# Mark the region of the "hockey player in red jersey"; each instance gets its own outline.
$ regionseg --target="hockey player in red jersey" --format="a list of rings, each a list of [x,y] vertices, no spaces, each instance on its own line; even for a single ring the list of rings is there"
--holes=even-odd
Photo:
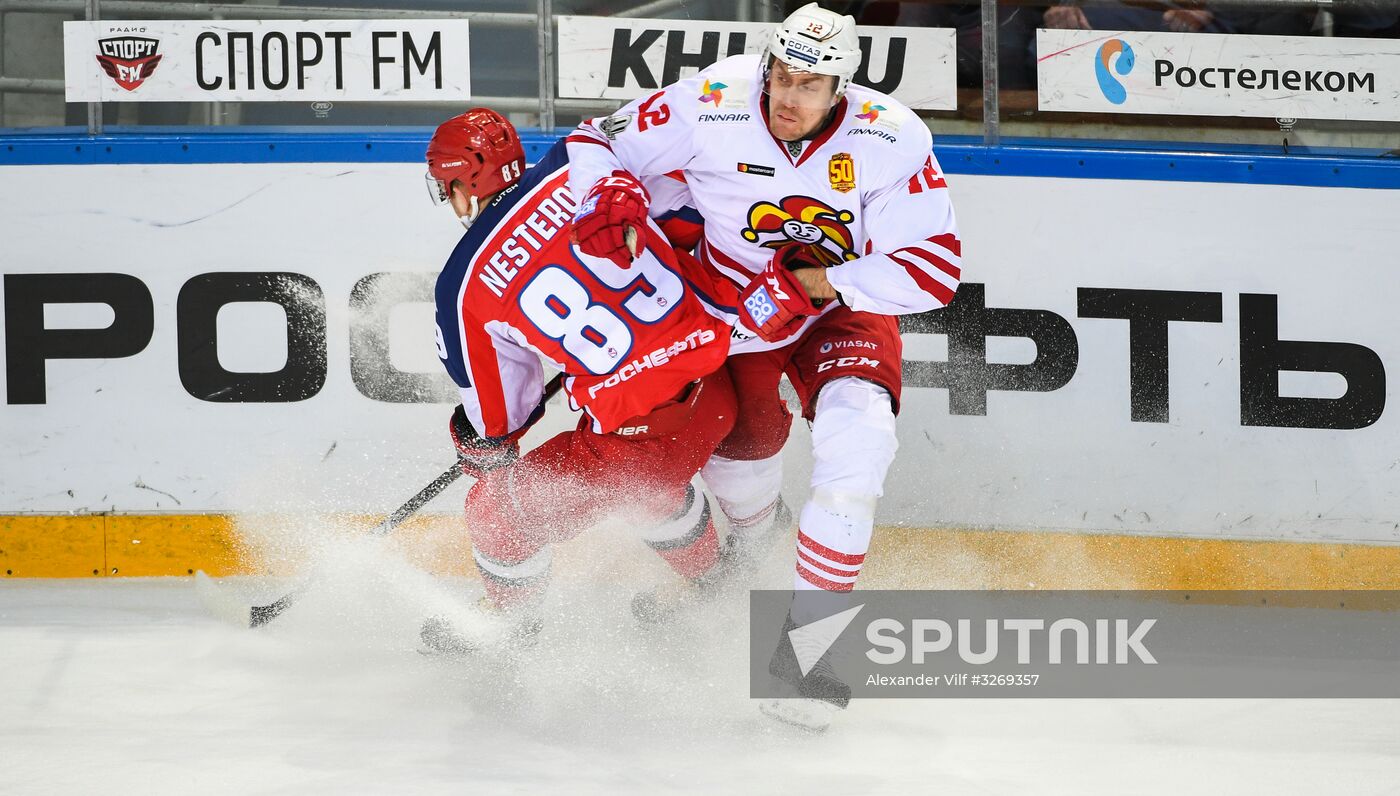
[[[799,517],[794,588],[838,593],[852,590],[862,568],[873,528],[874,509],[896,449],[895,420],[901,385],[901,340],[895,315],[938,309],[951,301],[960,280],[961,245],[944,177],[933,154],[929,129],[911,110],[889,96],[849,82],[862,59],[853,19],[810,4],[796,11],[774,30],[765,53],[731,57],[630,104],[611,117],[588,120],[569,136],[570,185],[578,199],[597,203],[596,220],[578,224],[580,249],[598,256],[620,258],[618,229],[642,224],[647,210],[630,201],[629,183],[677,171],[684,178],[705,226],[698,257],[715,279],[728,279],[741,290],[740,323],[757,332],[757,339],[735,341],[729,363],[740,405],[736,426],[704,468],[703,477],[738,534],[759,532],[772,523],[780,485],[780,452],[791,423],[776,387],[785,372],[797,390],[813,436],[812,492]],[[810,717],[778,716],[818,725],[846,703],[850,690],[821,666],[804,677],[785,633],[770,669],[810,702]],[[811,620],[799,599],[789,620],[799,625]],[[772,703],[765,710],[784,712],[793,703]]]
[[[468,229],[438,278],[436,293],[438,354],[462,393],[449,427],[464,471],[478,479],[465,500],[473,556],[488,596],[465,617],[429,620],[423,631],[425,645],[438,649],[474,648],[533,628],[550,565],[550,543],[565,540],[624,506],[647,528],[645,539],[679,575],[696,581],[711,573],[718,559],[717,537],[706,498],[692,489],[689,482],[734,423],[735,399],[725,365],[732,317],[702,301],[704,273],[687,273],[657,226],[642,221],[634,230],[636,252],[614,261],[583,253],[569,242],[575,203],[566,185],[568,169],[562,141],[527,171],[519,135],[505,118],[488,109],[473,109],[440,125],[427,148],[429,186],[436,200],[449,203]],[[584,413],[578,426],[521,455],[518,441],[543,412],[544,364],[564,372],[563,388],[572,407]]]

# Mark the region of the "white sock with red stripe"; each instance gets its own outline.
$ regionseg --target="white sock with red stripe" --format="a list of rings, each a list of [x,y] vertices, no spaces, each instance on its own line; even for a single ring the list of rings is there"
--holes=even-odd
[[[845,377],[831,381],[821,389],[815,408],[812,430],[814,461],[811,498],[802,510],[797,541],[794,589],[799,591],[820,590],[837,593],[850,592],[859,578],[873,530],[875,506],[897,447],[891,397],[883,387],[858,377]],[[812,621],[813,617],[798,617],[804,601],[794,602],[794,622]]]
[[[797,535],[794,591],[818,590],[842,593],[853,590],[863,566],[873,527],[873,513],[859,506],[838,507],[819,505],[815,500],[803,507]],[[794,603],[794,620],[800,625],[821,617],[799,616],[802,600]]]
[[[718,456],[711,456],[702,469],[701,474],[703,480],[715,496],[721,510],[729,521],[731,535],[763,534],[771,522],[778,504],[782,480],[781,454],[764,459],[748,461],[726,459]]]

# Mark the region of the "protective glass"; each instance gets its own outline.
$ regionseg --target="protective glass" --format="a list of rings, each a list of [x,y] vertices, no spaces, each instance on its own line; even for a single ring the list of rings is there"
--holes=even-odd
[[[444,181],[434,178],[430,171],[424,174],[428,190],[435,204],[440,205],[446,203],[450,197],[450,187]]]
[[[780,61],[775,61],[767,71],[765,87],[766,91],[777,104],[813,110],[825,110],[830,108],[836,100],[835,87],[837,80],[834,76],[819,74],[796,69]]]

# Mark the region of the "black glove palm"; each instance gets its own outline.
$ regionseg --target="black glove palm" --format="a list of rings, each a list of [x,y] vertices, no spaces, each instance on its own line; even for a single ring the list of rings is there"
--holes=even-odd
[[[450,433],[458,454],[459,464],[465,474],[480,478],[489,471],[513,464],[519,457],[519,437],[524,431],[499,437],[481,437],[466,415],[463,406],[459,404],[455,409],[450,422]]]

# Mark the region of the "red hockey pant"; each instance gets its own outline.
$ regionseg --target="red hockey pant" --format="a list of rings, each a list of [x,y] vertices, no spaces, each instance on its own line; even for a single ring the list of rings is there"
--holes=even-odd
[[[673,514],[685,504],[688,484],[722,439],[732,430],[737,404],[727,367],[703,378],[688,394],[624,425],[618,432],[603,435],[591,431],[586,416],[575,430],[560,434],[524,454],[515,465],[490,472],[471,489],[466,500],[466,520],[475,550],[495,564],[506,568],[522,563],[541,552],[548,543],[565,541],[610,515],[625,512],[642,522],[656,521]],[[705,540],[711,560],[717,550],[713,537]],[[683,574],[690,574],[683,567],[671,562]]]

